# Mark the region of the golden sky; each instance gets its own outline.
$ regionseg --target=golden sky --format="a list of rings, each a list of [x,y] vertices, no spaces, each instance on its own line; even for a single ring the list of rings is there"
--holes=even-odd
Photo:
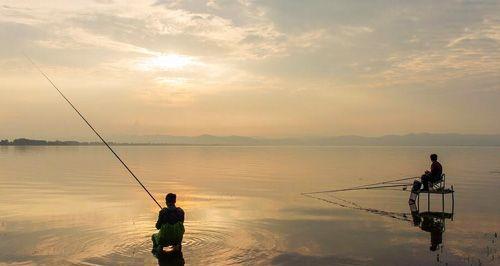
[[[414,132],[500,133],[500,1],[291,1],[214,0],[210,1],[120,1],[110,0],[88,1],[0,1],[0,137],[77,138],[94,138],[88,130],[44,79],[23,56],[23,52],[31,56],[104,135],[147,135],[151,134],[196,135],[201,134],[258,136],[265,137],[402,134]]]

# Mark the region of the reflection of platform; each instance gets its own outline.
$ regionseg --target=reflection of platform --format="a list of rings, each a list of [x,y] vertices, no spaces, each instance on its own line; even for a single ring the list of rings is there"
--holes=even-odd
[[[453,217],[454,213],[438,212],[421,212],[420,215],[422,217],[428,217],[444,219],[453,219]]]
[[[414,226],[418,226],[421,230],[430,233],[430,237],[431,242],[430,249],[432,251],[436,251],[443,241],[443,233],[445,232],[446,224],[447,219],[453,220],[454,213],[438,212],[433,212],[429,211],[425,212],[420,212],[417,206],[414,203],[409,205],[413,220]]]

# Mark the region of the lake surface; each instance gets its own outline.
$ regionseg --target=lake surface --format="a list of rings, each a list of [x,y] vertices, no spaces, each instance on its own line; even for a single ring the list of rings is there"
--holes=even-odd
[[[115,148],[162,205],[167,192],[176,192],[178,204],[186,213],[183,255],[186,265],[230,264],[260,265],[499,265],[497,245],[500,222],[500,147],[234,147],[120,146]],[[159,209],[143,190],[134,181],[105,147],[78,147],[0,147],[0,264],[38,265],[153,265],[159,263],[151,254],[151,238]],[[431,229],[426,231],[414,224],[408,203],[409,192],[399,189],[369,190],[337,193],[315,194],[319,199],[302,196],[302,192],[342,188],[419,175],[429,167],[429,153],[438,153],[447,175],[447,184],[453,185],[456,191],[453,218],[436,219],[431,216]],[[442,242],[434,252],[430,250],[432,233],[435,227],[441,228]],[[441,212],[441,196],[435,194],[431,199],[431,211]],[[421,197],[419,218],[428,220],[426,197]],[[446,212],[451,212],[451,195],[445,198]]]

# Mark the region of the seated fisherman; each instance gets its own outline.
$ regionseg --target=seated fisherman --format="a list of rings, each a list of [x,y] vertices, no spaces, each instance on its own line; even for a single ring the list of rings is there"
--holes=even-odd
[[[183,235],[185,231],[183,224],[185,215],[183,210],[175,205],[176,201],[176,195],[172,193],[166,194],[166,203],[167,207],[162,209],[159,213],[158,219],[156,223],[156,227],[160,231],[157,233],[152,235],[153,247],[152,254],[158,255],[162,253],[164,247],[170,247],[169,251],[181,251]]]
[[[421,176],[421,181],[415,180],[413,184],[412,190],[410,195],[409,202],[410,204],[415,203],[415,201],[419,193],[420,193],[422,184],[423,184],[423,191],[428,191],[429,189],[429,182],[434,183],[435,183],[441,180],[442,176],[442,166],[437,160],[437,156],[436,154],[432,154],[431,153],[430,158],[432,162],[430,171],[425,171],[425,174]]]
[[[425,171],[425,174],[421,176],[421,180],[423,185],[423,190],[428,192],[429,188],[429,182],[434,183],[435,183],[441,180],[443,171],[442,166],[437,160],[438,156],[436,154],[432,154],[431,153],[430,158],[432,162],[430,171]]]

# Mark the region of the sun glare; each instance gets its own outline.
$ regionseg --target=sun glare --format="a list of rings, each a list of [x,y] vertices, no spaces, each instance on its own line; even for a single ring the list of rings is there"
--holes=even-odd
[[[166,55],[161,55],[146,59],[138,64],[139,68],[146,70],[162,70],[177,69],[181,69],[188,65],[195,63],[195,60],[191,57],[181,55],[177,54],[168,54]]]

